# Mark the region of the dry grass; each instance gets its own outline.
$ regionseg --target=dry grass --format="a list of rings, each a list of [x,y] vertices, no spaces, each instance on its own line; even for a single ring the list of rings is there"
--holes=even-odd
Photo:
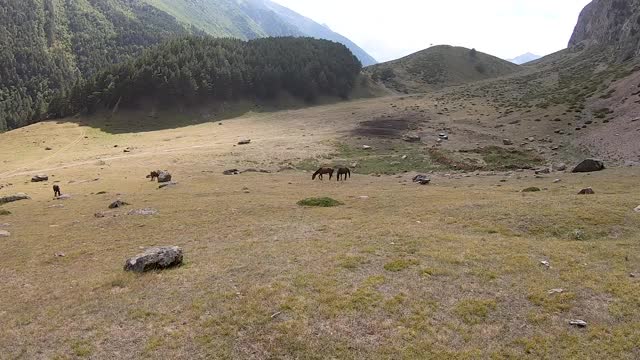
[[[25,191],[34,199],[2,206],[13,214],[2,217],[12,235],[2,240],[0,310],[2,357],[15,358],[319,358],[438,358],[638,358],[640,354],[640,282],[628,274],[640,272],[640,216],[632,210],[639,204],[636,169],[611,169],[592,175],[557,174],[563,181],[554,185],[551,178],[536,179],[531,172],[473,176],[432,174],[432,186],[411,185],[411,175],[374,177],[355,174],[348,182],[311,182],[310,173],[295,171],[266,174],[220,175],[225,168],[260,167],[276,169],[284,162],[326,156],[334,150],[325,141],[334,140],[381,104],[376,100],[265,115],[250,115],[236,120],[147,133],[111,135],[94,129],[64,124],[42,124],[0,136],[0,153],[7,154],[15,144],[21,157],[6,158],[4,182],[14,183],[1,193]],[[175,244],[184,248],[186,265],[167,271],[136,275],[122,272],[123,261],[144,247]],[[63,147],[84,131],[95,134],[40,164],[39,146],[19,141],[20,137],[48,139]],[[59,168],[47,171],[73,198],[63,201],[51,200],[51,183],[29,184],[29,173],[48,167]],[[179,185],[161,190],[143,177],[156,167],[170,169]],[[328,196],[346,203],[336,208],[309,208],[296,205],[300,199]],[[118,197],[133,205],[98,218],[93,216]],[[129,209],[156,208],[160,214],[146,217],[125,215]],[[576,191],[589,185],[597,191],[593,197],[577,197]],[[233,147],[238,137],[250,137],[256,142],[246,147]],[[578,318],[590,323],[586,329],[572,328],[567,321]],[[124,154],[112,144],[138,147],[133,153]],[[534,186],[544,191],[521,194],[521,189]],[[547,294],[553,288],[565,289],[562,294]],[[574,236],[579,229],[583,235],[579,242]],[[541,265],[540,260],[549,260],[550,268]],[[354,113],[352,123],[343,121]]]

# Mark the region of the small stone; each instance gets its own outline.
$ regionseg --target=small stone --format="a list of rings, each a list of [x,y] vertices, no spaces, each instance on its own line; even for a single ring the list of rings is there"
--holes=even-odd
[[[640,206],[639,206],[635,208],[634,211],[638,213],[640,213]]]
[[[635,273],[631,273],[628,275],[632,278],[635,278],[639,275]]]
[[[73,197],[69,194],[63,194],[54,198],[56,199],[54,200],[65,200],[70,199]]]
[[[229,169],[231,170],[227,170],[223,171],[223,175],[236,175],[240,174],[240,171],[237,169]]]
[[[169,172],[165,170],[166,171],[158,171],[158,175],[157,179],[158,183],[166,183],[171,182],[172,178],[172,176]]]
[[[594,190],[591,188],[584,188],[586,189],[582,189],[578,194],[579,195],[591,195],[595,194]]]
[[[556,179],[552,182],[554,183],[558,183],[562,181],[561,179]]]
[[[551,295],[556,294],[560,294],[564,292],[564,289],[558,288],[554,289],[552,289],[548,291],[548,294]]]
[[[585,321],[577,319],[578,320],[572,320],[568,323],[570,323],[570,325],[578,327],[583,328],[587,326],[587,323]]]
[[[46,175],[42,174],[40,175],[36,175],[32,177],[31,182],[41,182],[48,181],[49,177]]]
[[[5,230],[0,230],[0,237],[7,237],[11,236],[11,233]]]
[[[540,264],[548,268],[550,268],[550,262],[546,260],[542,260],[541,259]]]
[[[133,215],[150,216],[155,215],[159,212],[157,210],[150,208],[146,208],[142,209],[132,210],[127,213],[129,215]]]
[[[130,204],[120,200],[116,200],[116,201],[110,204],[108,208],[110,209],[114,209],[126,206]]]
[[[428,185],[431,181],[431,180],[428,176],[424,175],[417,175],[411,180],[415,183],[417,183],[421,185]]]
[[[565,171],[567,169],[567,165],[564,163],[560,163],[558,164],[554,164],[553,166],[553,170],[556,171],[560,172],[561,171]]]
[[[508,146],[514,145],[513,144],[513,140],[512,142],[510,139],[503,139],[503,145]]]
[[[66,256],[65,253],[61,252],[58,252],[54,254],[56,258],[57,257],[64,257]]]
[[[251,139],[244,139],[240,141],[239,140],[238,145],[247,145],[251,143]]]
[[[362,148],[364,150],[368,150],[372,149],[372,147],[368,145],[363,145]]]

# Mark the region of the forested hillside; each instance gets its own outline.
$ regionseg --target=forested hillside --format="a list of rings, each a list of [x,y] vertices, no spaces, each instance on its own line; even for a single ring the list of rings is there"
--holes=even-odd
[[[0,0],[0,118],[0,131],[16,128],[44,118],[49,112],[48,105],[55,94],[58,99],[67,97],[71,88],[79,81],[88,79],[98,71],[136,57],[145,50],[166,40],[192,35],[209,35],[250,39],[271,36],[303,36],[305,32],[265,6],[264,0],[111,0]],[[339,34],[326,32],[327,38]],[[338,38],[343,44],[347,38]]]
[[[80,78],[90,76],[98,70],[114,63],[140,54],[142,50],[156,44],[169,37],[188,34],[197,30],[188,30],[169,15],[141,1],[109,0],[67,1],[45,0],[2,0],[0,8],[0,43],[2,50],[0,54],[0,131],[22,126],[40,118],[47,112],[47,105],[53,94],[66,91]]]
[[[308,101],[315,100],[319,95],[347,97],[353,88],[362,64],[344,45],[324,40],[288,37],[259,39],[246,42],[235,39],[218,39],[206,36],[200,37],[192,36],[186,38],[176,39],[145,52],[142,56],[112,67],[87,81],[77,83],[68,96],[55,98],[49,110],[56,116],[67,116],[84,110],[91,111],[101,108],[119,106],[135,105],[141,100],[152,99],[159,104],[167,106],[178,103],[194,104],[207,100],[268,99],[285,92]]]

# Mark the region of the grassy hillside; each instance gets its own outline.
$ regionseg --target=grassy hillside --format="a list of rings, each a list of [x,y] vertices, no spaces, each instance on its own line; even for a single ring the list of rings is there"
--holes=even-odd
[[[453,85],[458,85],[507,75],[519,71],[519,66],[493,56],[465,48],[442,45],[429,48],[397,60],[369,67],[365,70],[371,74],[372,78],[399,92],[423,92],[429,90],[438,89]]]

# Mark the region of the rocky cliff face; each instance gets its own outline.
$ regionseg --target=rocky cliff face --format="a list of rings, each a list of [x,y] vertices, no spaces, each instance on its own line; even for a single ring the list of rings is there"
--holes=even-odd
[[[613,46],[616,50],[616,57],[620,60],[627,60],[634,56],[640,55],[640,0],[593,0],[581,13],[573,34],[569,43],[570,47],[579,45],[590,46]]]

